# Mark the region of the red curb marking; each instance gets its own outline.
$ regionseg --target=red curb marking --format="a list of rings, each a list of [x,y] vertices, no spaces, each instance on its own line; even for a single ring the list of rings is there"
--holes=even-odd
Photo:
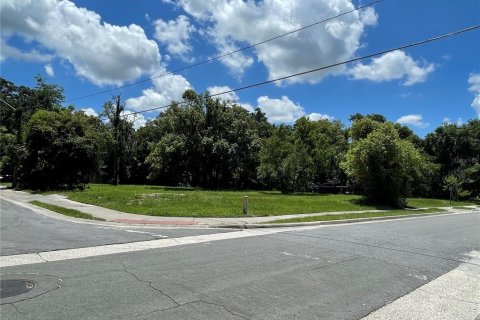
[[[116,222],[122,223],[139,224],[150,224],[169,225],[195,225],[196,223],[192,221],[177,220],[159,221],[142,220],[130,219],[116,219],[111,221]]]

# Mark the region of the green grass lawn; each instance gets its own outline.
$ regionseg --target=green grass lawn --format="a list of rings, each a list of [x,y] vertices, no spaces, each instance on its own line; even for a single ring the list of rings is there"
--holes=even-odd
[[[440,208],[427,208],[429,209],[407,210],[391,210],[380,212],[371,212],[351,213],[335,215],[334,214],[319,216],[305,217],[286,219],[281,219],[269,222],[270,223],[290,223],[307,222],[322,221],[343,220],[364,218],[377,217],[396,216],[400,216],[422,214],[441,213],[447,211]]]
[[[279,192],[265,191],[212,191],[184,188],[175,188],[155,186],[123,185],[119,186],[92,184],[86,191],[63,192],[68,198],[72,200],[104,207],[129,213],[157,216],[183,216],[206,217],[237,217],[242,216],[242,201],[244,196],[249,196],[249,216],[264,216],[306,213],[384,209],[388,208],[365,204],[361,201],[361,197],[356,195],[341,195],[305,194],[283,195]],[[449,206],[449,202],[445,200],[427,199],[410,199],[409,205],[415,207],[434,207]],[[465,205],[469,203],[457,202],[456,201],[454,205]]]
[[[408,202],[408,206],[413,208],[430,207],[450,207],[455,206],[474,205],[474,203],[471,203],[467,201],[453,201],[452,200],[451,205],[449,200],[443,199],[438,199],[418,198],[410,198]]]
[[[104,219],[95,217],[87,213],[84,213],[77,210],[62,207],[54,205],[49,204],[35,200],[30,202],[32,204],[64,215],[77,218],[86,219],[92,220],[105,221]]]

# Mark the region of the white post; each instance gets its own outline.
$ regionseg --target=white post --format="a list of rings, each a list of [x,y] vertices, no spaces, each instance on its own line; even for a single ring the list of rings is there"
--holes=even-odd
[[[248,196],[244,196],[243,201],[243,213],[244,215],[248,215]]]

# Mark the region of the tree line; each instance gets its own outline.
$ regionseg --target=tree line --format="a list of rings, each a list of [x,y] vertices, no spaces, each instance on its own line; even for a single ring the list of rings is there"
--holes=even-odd
[[[124,117],[118,112],[124,108],[115,100],[107,101],[99,117],[87,115],[71,106],[60,106],[64,98],[62,88],[37,76],[35,88],[20,86],[0,77],[0,176],[12,178],[14,187],[35,189],[82,188],[90,182],[187,186],[215,189],[275,189],[285,193],[318,191],[331,192],[339,187],[363,194],[366,200],[382,204],[405,206],[407,196],[447,197],[451,191],[456,198],[479,197],[480,190],[480,120],[474,119],[465,124],[444,123],[422,139],[406,126],[391,122],[379,114],[362,115],[357,113],[351,116],[349,128],[337,120],[313,121],[306,117],[299,118],[293,125],[272,125],[260,109],[250,112],[231,101],[223,101],[192,90],[185,91],[182,102],[176,102],[142,127],[135,129],[131,117]]]

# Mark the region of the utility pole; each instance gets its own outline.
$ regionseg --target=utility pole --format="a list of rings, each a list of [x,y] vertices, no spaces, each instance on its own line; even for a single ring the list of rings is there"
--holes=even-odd
[[[114,150],[114,174],[113,181],[114,185],[119,185],[119,179],[120,157],[120,117],[123,110],[120,101],[120,94],[116,98],[116,107],[115,111],[113,124],[114,128],[114,137],[115,141]]]

